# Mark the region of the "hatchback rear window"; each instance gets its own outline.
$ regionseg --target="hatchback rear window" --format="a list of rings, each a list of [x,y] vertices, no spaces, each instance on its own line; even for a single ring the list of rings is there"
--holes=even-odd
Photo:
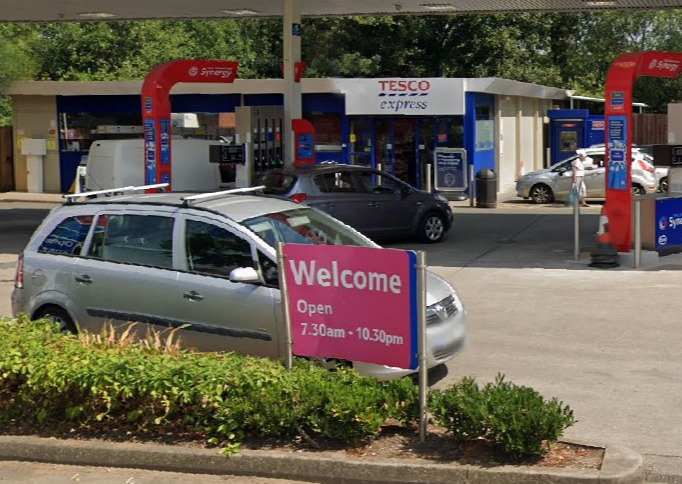
[[[297,181],[297,177],[291,174],[274,172],[270,172],[262,175],[256,185],[265,185],[264,193],[275,195],[287,195]]]

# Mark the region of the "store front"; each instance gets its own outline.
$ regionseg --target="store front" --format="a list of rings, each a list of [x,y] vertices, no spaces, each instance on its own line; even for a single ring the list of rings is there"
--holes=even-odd
[[[525,162],[526,169],[544,166],[547,145],[543,135],[543,124],[549,110],[558,107],[567,96],[564,90],[496,78],[474,79],[422,78],[330,79],[302,79],[302,115],[315,129],[314,162],[357,164],[382,169],[419,188],[434,187],[433,179],[427,184],[426,173],[434,174],[435,151],[440,148],[464,150],[469,170],[475,173],[484,168],[494,169],[504,184],[513,183],[519,166]],[[65,193],[70,190],[79,167],[87,159],[89,147],[95,140],[143,137],[140,96],[142,82],[133,81],[107,82],[19,82],[8,89],[14,103],[15,147],[19,147],[23,138],[47,138],[47,153],[44,158],[44,191]],[[282,139],[283,126],[238,126],[236,113],[245,107],[268,107],[276,109],[283,104],[282,79],[254,80],[237,79],[233,85],[178,84],[171,93],[172,120],[193,120],[193,124],[172,122],[173,137],[197,137],[233,143],[250,143],[261,148],[271,141]],[[17,190],[27,190],[27,167],[25,157],[20,155],[13,162]]]
[[[439,147],[462,147],[464,142],[463,129],[463,121],[461,116],[420,117],[402,117],[354,116],[349,118],[348,151],[348,163],[374,167],[388,172],[416,187],[423,188],[425,184],[426,164],[432,162],[434,150]]]

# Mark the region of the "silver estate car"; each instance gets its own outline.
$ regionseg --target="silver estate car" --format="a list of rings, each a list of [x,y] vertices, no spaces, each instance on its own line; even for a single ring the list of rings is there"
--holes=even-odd
[[[517,196],[526,199],[531,199],[534,203],[542,204],[566,200],[572,185],[572,162],[577,158],[576,154],[546,169],[537,170],[523,176],[517,180],[516,185]],[[643,155],[643,160],[633,159],[631,167],[632,187],[633,194],[641,195],[655,193],[658,188],[658,181],[650,155]],[[605,198],[605,171],[604,164],[605,150],[603,146],[599,148],[586,148],[587,155],[593,159],[595,169],[586,169],[584,178],[587,191],[587,198]]]
[[[69,331],[98,331],[108,322],[116,326],[137,322],[136,330],[180,328],[181,345],[205,351],[228,351],[278,359],[285,358],[285,331],[280,301],[276,247],[277,242],[304,244],[330,244],[380,247],[360,233],[319,210],[278,197],[218,192],[204,195],[176,193],[131,194],[71,201],[53,209],[37,229],[19,257],[12,300],[13,315],[26,314],[32,319],[50,317]],[[427,272],[427,303],[428,367],[432,368],[449,360],[463,348],[467,335],[467,315],[460,299],[451,285],[435,274]],[[349,362],[361,373],[384,380],[411,374],[410,370],[359,362]]]

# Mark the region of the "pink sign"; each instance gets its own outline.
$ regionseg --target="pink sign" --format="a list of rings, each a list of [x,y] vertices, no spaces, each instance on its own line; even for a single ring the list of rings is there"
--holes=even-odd
[[[417,329],[418,325],[417,298],[416,255],[413,251],[364,247],[320,245],[286,244],[283,248],[286,284],[293,343],[293,354],[303,356],[337,358],[411,369],[417,369]]]

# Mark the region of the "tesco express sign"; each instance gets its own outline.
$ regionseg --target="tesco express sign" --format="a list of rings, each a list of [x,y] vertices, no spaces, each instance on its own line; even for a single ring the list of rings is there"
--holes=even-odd
[[[350,115],[356,114],[361,115],[373,114],[396,115],[464,115],[464,84],[462,79],[427,78],[397,78],[395,79],[362,79],[338,80],[346,85],[344,90],[346,97],[346,113]]]

